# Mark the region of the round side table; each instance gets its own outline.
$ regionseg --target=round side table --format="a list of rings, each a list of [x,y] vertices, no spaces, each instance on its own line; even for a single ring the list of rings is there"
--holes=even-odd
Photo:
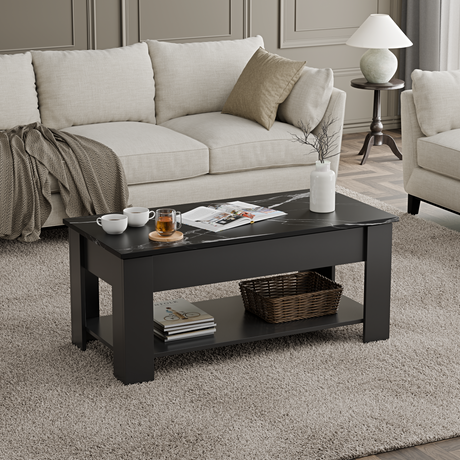
[[[397,158],[402,159],[402,155],[397,146],[393,138],[387,134],[383,133],[383,125],[381,121],[381,114],[380,91],[383,90],[395,90],[404,88],[405,84],[404,80],[392,79],[389,82],[380,84],[370,83],[364,78],[351,80],[351,86],[355,88],[369,90],[374,90],[373,120],[370,126],[370,130],[365,139],[363,146],[358,154],[363,156],[361,163],[362,166],[366,161],[372,146],[379,146],[383,144],[388,145]]]

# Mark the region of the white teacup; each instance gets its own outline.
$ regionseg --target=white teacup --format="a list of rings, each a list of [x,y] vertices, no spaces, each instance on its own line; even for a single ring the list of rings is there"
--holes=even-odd
[[[147,208],[143,207],[130,207],[123,210],[124,215],[126,215],[128,219],[129,226],[134,227],[140,227],[144,226],[147,222],[155,217],[155,211],[151,211]]]
[[[119,234],[123,233],[126,229],[128,225],[128,216],[121,214],[108,214],[101,217],[97,218],[96,223],[103,228],[104,231],[109,234]]]

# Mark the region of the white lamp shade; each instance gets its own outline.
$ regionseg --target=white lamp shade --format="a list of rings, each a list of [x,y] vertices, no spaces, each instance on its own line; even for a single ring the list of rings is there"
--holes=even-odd
[[[413,44],[397,25],[389,15],[385,14],[371,14],[358,29],[348,40],[345,44],[354,47],[377,49],[389,49],[409,47]]]

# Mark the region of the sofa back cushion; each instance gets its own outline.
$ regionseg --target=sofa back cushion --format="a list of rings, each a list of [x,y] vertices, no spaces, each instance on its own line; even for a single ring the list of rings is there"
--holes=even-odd
[[[424,71],[417,69],[412,72],[412,88],[417,117],[421,130],[426,136],[431,136],[454,129],[460,128],[460,71]]]
[[[239,40],[230,40],[181,44],[147,40],[154,71],[156,90],[156,117],[159,124],[171,119],[186,115],[211,112],[220,112],[245,66],[256,50],[264,44],[262,37],[258,36]]]
[[[155,90],[152,65],[148,53],[148,49],[146,43],[138,43],[130,46],[105,50],[65,51],[33,51],[32,55],[36,76],[41,118],[44,125],[51,128],[59,129],[76,125],[118,121],[134,121],[155,123],[155,113],[154,102]]]
[[[333,72],[330,68],[320,69],[305,66],[299,79],[284,102],[278,107],[278,119],[289,124],[299,127],[302,121],[304,125],[309,126],[313,129],[318,125],[324,116],[330,100],[333,88]]]
[[[6,55],[0,55],[0,129],[10,129],[18,125],[24,125],[35,122],[40,122],[40,114],[38,108],[38,102],[36,90],[34,70],[32,64],[32,57],[30,52],[22,54]]]

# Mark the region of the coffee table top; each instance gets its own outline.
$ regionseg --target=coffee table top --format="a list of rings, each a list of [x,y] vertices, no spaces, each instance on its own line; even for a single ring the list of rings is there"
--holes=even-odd
[[[184,235],[184,239],[178,242],[168,243],[150,241],[148,237],[149,233],[155,230],[154,220],[148,222],[143,228],[129,228],[121,235],[107,235],[102,228],[96,224],[96,216],[64,219],[64,224],[122,259],[150,256],[180,251],[193,250],[211,247],[244,243],[292,236],[334,231],[363,226],[368,226],[399,221],[398,217],[338,193],[336,195],[336,209],[333,213],[322,214],[314,213],[309,210],[309,190],[305,190],[239,198],[241,201],[284,211],[287,215],[219,232],[212,232],[185,225],[180,230]],[[210,204],[207,202],[173,206],[177,211],[186,212],[200,205]],[[235,201],[239,199],[233,198],[228,201]]]

